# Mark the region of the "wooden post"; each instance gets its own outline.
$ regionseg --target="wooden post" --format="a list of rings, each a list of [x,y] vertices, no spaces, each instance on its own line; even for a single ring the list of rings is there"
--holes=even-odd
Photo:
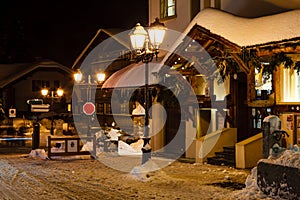
[[[93,138],[93,147],[92,158],[95,159],[97,158],[96,151],[96,135],[94,135]]]
[[[51,156],[51,136],[48,136],[48,142],[47,140],[48,144],[48,157],[50,160]]]
[[[255,100],[256,99],[255,82],[255,67],[251,66],[250,67],[250,71],[247,76],[247,84],[248,82],[247,91],[247,102],[248,104]]]

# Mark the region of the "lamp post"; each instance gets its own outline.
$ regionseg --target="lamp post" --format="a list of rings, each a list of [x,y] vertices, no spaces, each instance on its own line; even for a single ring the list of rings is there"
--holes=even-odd
[[[143,154],[142,157],[142,164],[148,161],[151,157],[151,153],[152,149],[150,143],[149,145],[150,140],[149,131],[149,90],[149,81],[148,77],[149,69],[149,62],[151,62],[154,56],[158,57],[157,56],[159,52],[159,47],[162,43],[165,35],[166,28],[163,23],[160,23],[158,18],[156,17],[155,22],[151,23],[148,32],[138,23],[136,25],[129,34],[133,50],[134,58],[136,62],[142,61],[145,65],[145,94],[144,92],[145,100],[145,117],[144,138],[143,136],[144,143],[142,149]]]
[[[57,99],[63,96],[64,91],[59,87],[56,92],[56,93],[55,95],[55,91],[51,91],[50,94],[51,95],[48,95],[49,91],[47,88],[42,89],[41,92],[43,96],[47,98],[51,98],[51,125],[50,134],[53,135],[54,135],[54,108],[53,110],[54,103],[54,99]]]
[[[87,74],[87,82],[83,79],[83,75],[79,69],[75,74],[74,72],[74,77],[75,83],[82,86],[86,86],[87,90],[86,92],[87,96],[86,103],[91,104],[89,105],[94,105],[91,101],[91,90],[92,86],[98,87],[97,86],[98,84],[103,82],[105,79],[105,73],[101,72],[94,75],[95,77],[96,78],[92,80],[93,75]],[[88,125],[87,136],[89,137],[91,136],[90,127],[91,118],[89,117],[95,112],[90,112],[92,113],[84,113],[89,116],[88,119]]]

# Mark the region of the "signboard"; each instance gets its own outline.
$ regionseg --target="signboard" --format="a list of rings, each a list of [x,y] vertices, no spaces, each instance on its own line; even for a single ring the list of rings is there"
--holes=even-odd
[[[14,118],[12,117],[16,117],[16,109],[9,109],[9,117]]]
[[[78,151],[77,140],[68,140],[67,142],[67,146],[68,152],[77,152]]]
[[[31,104],[31,112],[49,112],[50,105],[48,104]]]
[[[27,104],[33,105],[31,104],[38,105],[43,104],[43,99],[29,99],[28,101],[27,99]]]
[[[91,102],[86,102],[83,106],[83,112],[87,115],[91,115],[95,113],[95,105]]]

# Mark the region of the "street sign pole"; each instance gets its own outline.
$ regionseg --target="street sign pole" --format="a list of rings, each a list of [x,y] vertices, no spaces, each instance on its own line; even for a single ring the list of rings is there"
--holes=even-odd
[[[50,105],[48,104],[43,104],[43,100],[41,99],[29,99],[28,101],[27,99],[27,104],[31,105],[30,106],[30,111],[33,113],[35,113],[36,118],[33,124],[32,144],[32,150],[38,149],[40,144],[40,125],[38,122],[38,113],[44,113],[49,112]]]
[[[85,103],[82,108],[83,108],[83,112],[88,116],[88,124],[87,133],[87,137],[90,137],[91,136],[91,132],[90,128],[91,130],[90,124],[91,126],[91,114],[92,116],[95,112],[95,107],[94,103],[88,101],[88,102]]]

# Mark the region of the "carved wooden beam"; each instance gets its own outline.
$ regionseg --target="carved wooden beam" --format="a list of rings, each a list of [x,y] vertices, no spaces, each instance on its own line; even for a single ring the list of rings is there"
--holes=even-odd
[[[246,47],[249,49],[253,49],[257,50],[257,54],[259,57],[264,56],[268,56],[272,55],[276,53],[282,52],[287,53],[299,53],[300,51],[300,39],[298,38],[294,39],[288,40],[287,41],[283,41],[276,43],[270,43],[262,45],[260,45],[252,47]]]
[[[249,68],[239,56],[235,53],[230,53],[230,54],[233,58],[238,64],[246,74],[249,74],[250,70]]]

